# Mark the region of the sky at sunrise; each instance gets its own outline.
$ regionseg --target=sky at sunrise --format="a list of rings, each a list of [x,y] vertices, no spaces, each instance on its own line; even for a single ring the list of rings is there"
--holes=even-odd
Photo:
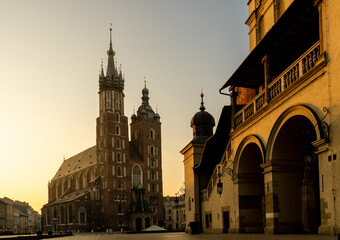
[[[184,183],[183,156],[179,153],[192,139],[191,117],[199,110],[201,89],[203,89],[206,110],[213,115],[217,124],[223,105],[229,105],[229,97],[219,94],[219,90],[225,82],[234,72],[249,52],[248,35],[248,27],[244,24],[248,16],[247,0],[233,0],[70,0],[2,0],[0,4],[0,27],[1,31],[0,46],[0,179],[0,197],[6,196],[12,199],[29,202],[34,209],[39,211],[48,199],[48,181],[52,179],[63,161],[63,157],[68,158],[96,144],[95,126],[98,115],[98,77],[102,58],[106,68],[110,23],[112,23],[113,45],[118,63],[122,65],[123,74],[125,74],[125,115],[130,118],[133,112],[141,103],[141,91],[144,86],[144,76],[150,93],[150,103],[155,111],[157,106],[161,118],[162,130],[163,195],[174,195]]]

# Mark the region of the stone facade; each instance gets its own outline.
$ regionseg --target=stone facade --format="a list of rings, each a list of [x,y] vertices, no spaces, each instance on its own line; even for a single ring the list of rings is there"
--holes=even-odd
[[[31,233],[35,233],[41,229],[41,219],[40,214],[36,211],[26,202],[14,201],[9,198],[5,197],[0,199],[0,233],[5,231],[8,233],[20,234]]]
[[[182,196],[176,197],[172,197],[168,196],[163,198],[163,202],[165,214],[164,226],[166,229],[173,230],[185,230],[186,228],[186,219],[185,206],[184,195]]]
[[[340,99],[338,92],[340,88],[338,61],[340,55],[339,34],[340,18],[338,14],[340,7],[336,0],[303,1],[299,0],[248,0],[249,17],[246,23],[249,27],[250,54],[221,88],[220,92],[229,87],[231,99],[229,127],[219,128],[219,123],[215,135],[224,134],[227,140],[221,157],[212,155],[212,149],[220,149],[216,146],[220,141],[209,140],[205,142],[204,150],[192,171],[185,166],[186,192],[194,191],[198,185],[201,196],[199,218],[203,232],[315,233],[324,234],[340,233],[339,221],[340,216],[337,210],[340,206],[339,195],[340,180],[337,172],[340,168],[337,158],[337,152],[340,145],[339,109]],[[207,171],[202,166],[213,166],[214,170],[208,172],[208,179],[204,175]],[[223,191],[218,193],[216,184],[220,181],[223,186]],[[194,182],[196,177],[200,181],[196,185],[189,182]],[[250,94],[254,94],[253,98],[249,99]],[[191,221],[188,215],[187,224]]]
[[[154,224],[163,226],[164,215],[162,201],[162,170],[161,147],[161,126],[159,114],[154,112],[149,104],[149,91],[145,86],[142,92],[142,103],[136,114],[132,114],[130,128],[131,137],[129,141],[129,131],[128,120],[124,112],[124,78],[121,71],[115,66],[114,57],[115,53],[112,48],[112,41],[110,38],[110,47],[108,51],[108,67],[105,75],[102,66],[99,78],[99,115],[96,121],[96,145],[64,161],[49,185],[49,200],[42,210],[44,231],[106,231],[135,230],[139,231]]]

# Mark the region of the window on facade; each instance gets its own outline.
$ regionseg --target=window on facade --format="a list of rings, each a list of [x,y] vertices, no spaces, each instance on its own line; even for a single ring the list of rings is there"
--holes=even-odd
[[[119,138],[117,138],[116,145],[117,149],[120,149],[121,147],[121,142]]]
[[[118,122],[119,124],[120,120],[120,116],[119,113],[116,113],[115,117],[116,115],[116,122]]]
[[[274,0],[274,21],[276,22],[281,16],[283,12],[283,1],[281,0]]]
[[[150,146],[150,154],[153,155],[154,155],[155,151],[154,146]]]
[[[155,167],[155,162],[153,158],[151,160],[151,167]]]
[[[119,109],[119,104],[120,106],[119,99],[119,95],[117,92],[115,96],[116,98],[116,109]]]
[[[139,130],[135,131],[135,139],[139,139],[139,131],[137,131]]]
[[[142,171],[140,166],[136,165],[132,168],[132,175],[133,187],[135,187],[139,185],[140,184],[142,184]]]
[[[112,136],[112,139],[111,144],[113,148],[114,146],[114,138]]]
[[[87,185],[87,178],[85,173],[83,176],[83,187],[84,189]]]
[[[155,180],[155,172],[153,170],[151,173],[151,180]]]
[[[152,184],[152,192],[155,192],[155,186],[156,185]]]
[[[121,167],[119,166],[117,166],[117,176],[121,177],[122,175]]]
[[[117,162],[120,163],[121,163],[121,155],[119,151],[117,154]]]
[[[49,209],[47,209],[46,214],[46,224],[49,225],[50,225],[50,213]]]
[[[264,36],[264,18],[262,14],[261,17],[260,15],[257,21],[257,31],[256,29],[257,37],[257,43],[259,43]]]
[[[122,190],[122,185],[121,181],[118,181],[118,190]]]
[[[86,223],[86,213],[82,211],[79,213],[79,223],[82,224]]]
[[[101,176],[104,177],[105,175],[105,170],[103,165],[101,168]]]
[[[72,209],[72,205],[69,205],[68,208],[68,223],[73,223],[73,216]]]
[[[171,216],[169,216],[168,219],[170,222],[172,220]]]
[[[118,126],[115,127],[116,133],[118,135],[120,135],[120,127]]]
[[[53,218],[57,218],[57,210],[55,206],[53,209]]]
[[[150,132],[150,138],[153,139],[155,138],[155,133],[153,129],[151,129]]]
[[[111,94],[108,90],[107,94],[106,98],[107,97],[106,101],[107,103],[107,107],[105,108],[110,109],[111,107]]]
[[[65,223],[65,219],[64,206],[62,205],[60,209],[60,223],[63,224]]]

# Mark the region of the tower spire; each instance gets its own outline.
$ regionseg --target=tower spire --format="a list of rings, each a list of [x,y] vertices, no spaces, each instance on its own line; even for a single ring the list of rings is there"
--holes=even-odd
[[[108,76],[113,77],[115,69],[114,57],[115,53],[112,47],[112,25],[110,22],[111,27],[110,28],[110,41],[109,50],[107,51],[108,57],[108,63],[106,76]]]
[[[205,110],[204,101],[203,96],[204,98],[203,88],[201,91],[201,96],[200,94],[201,98],[201,103],[200,110],[203,111]]]
[[[101,58],[101,70],[100,77],[102,78],[106,77],[104,75],[103,65],[103,61]]]

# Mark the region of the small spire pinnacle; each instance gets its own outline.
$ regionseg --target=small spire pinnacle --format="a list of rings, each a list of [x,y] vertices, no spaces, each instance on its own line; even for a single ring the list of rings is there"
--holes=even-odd
[[[110,50],[114,50],[112,48],[112,23],[110,23]]]
[[[144,77],[144,88],[146,88],[146,77]]]
[[[201,103],[200,110],[203,111],[205,110],[204,101],[203,97],[204,97],[203,89],[202,89],[201,93],[200,97],[201,95]]]
[[[156,112],[158,115],[158,105],[156,105]]]
[[[106,77],[104,76],[103,63],[103,59],[101,59],[101,68],[100,77]]]

